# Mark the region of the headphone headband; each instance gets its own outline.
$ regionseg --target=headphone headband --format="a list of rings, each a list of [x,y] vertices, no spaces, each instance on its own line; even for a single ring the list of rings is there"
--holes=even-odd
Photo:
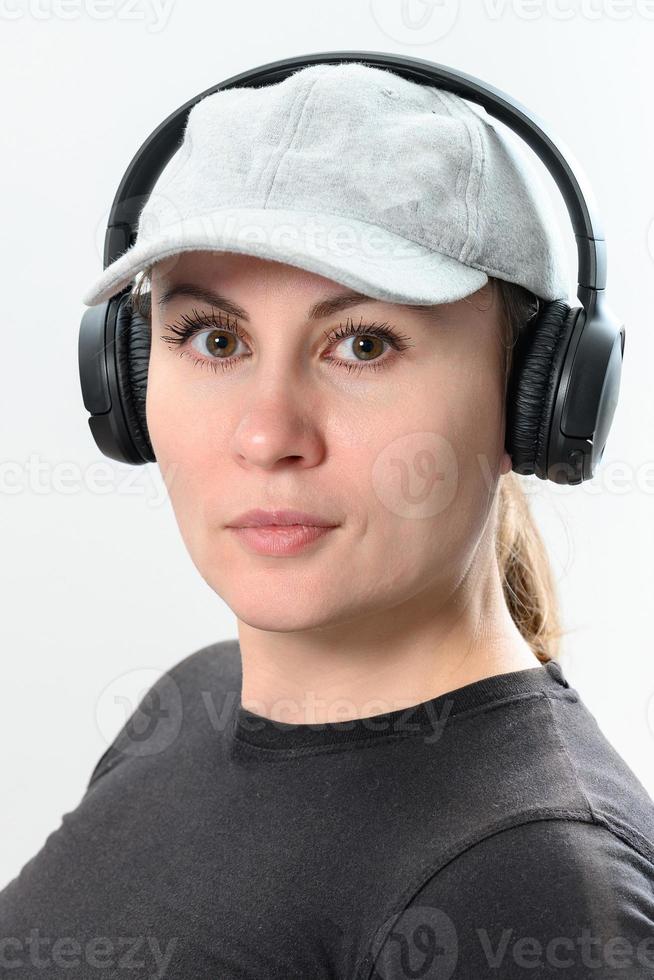
[[[144,142],[130,163],[117,190],[111,209],[105,238],[103,263],[105,269],[135,242],[139,214],[163,169],[181,144],[188,114],[197,102],[222,89],[263,86],[281,81],[299,69],[318,63],[362,62],[374,67],[386,68],[407,79],[421,84],[434,85],[478,104],[527,142],[551,174],[564,198],[576,238],[578,259],[577,296],[589,317],[593,313],[597,292],[605,289],[607,268],[606,247],[594,197],[583,171],[571,152],[557,137],[556,142],[545,122],[509,95],[473,76],[433,62],[380,52],[339,51],[298,56],[269,63],[233,76],[207,89],[178,108],[159,125]]]

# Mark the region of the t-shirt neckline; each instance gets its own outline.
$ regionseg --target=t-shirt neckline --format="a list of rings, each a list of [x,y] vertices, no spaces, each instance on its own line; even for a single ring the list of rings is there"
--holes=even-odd
[[[232,736],[239,742],[268,750],[298,750],[351,744],[393,737],[398,738],[417,733],[432,732],[449,717],[471,709],[509,698],[541,692],[548,694],[560,694],[562,688],[570,688],[560,665],[555,659],[535,667],[492,675],[412,706],[363,718],[358,718],[345,721],[310,724],[292,724],[267,718],[250,711],[237,698],[232,723]]]

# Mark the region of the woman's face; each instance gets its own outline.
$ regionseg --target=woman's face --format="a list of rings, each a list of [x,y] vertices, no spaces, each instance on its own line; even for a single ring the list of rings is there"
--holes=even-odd
[[[425,593],[433,608],[450,596],[467,570],[485,527],[499,475],[511,468],[504,447],[503,380],[498,306],[483,288],[468,301],[418,308],[363,298],[338,310],[315,306],[355,292],[330,279],[284,264],[235,253],[187,252],[155,265],[152,283],[152,338],[146,405],[149,432],[185,545],[201,576],[242,621],[258,629],[285,632],[336,627],[364,616],[382,614]],[[323,516],[338,526],[294,556],[258,555],[228,525],[249,508],[302,510]],[[170,338],[195,312],[210,320],[179,347]],[[385,336],[372,336],[375,324],[397,335],[396,350]],[[347,336],[348,328],[360,326],[363,336]],[[227,302],[242,311],[239,317],[224,308]],[[186,288],[166,300],[165,294],[182,285]],[[220,295],[211,303],[201,290]]]

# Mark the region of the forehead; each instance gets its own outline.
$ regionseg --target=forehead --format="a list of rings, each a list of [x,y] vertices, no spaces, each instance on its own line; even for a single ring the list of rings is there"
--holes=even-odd
[[[181,279],[189,279],[210,286],[252,284],[263,284],[280,286],[286,283],[296,289],[331,292],[339,286],[338,282],[304,268],[287,263],[238,252],[203,250],[190,250],[164,259],[154,265],[152,271],[152,283],[162,288]],[[348,287],[341,286],[342,291]]]

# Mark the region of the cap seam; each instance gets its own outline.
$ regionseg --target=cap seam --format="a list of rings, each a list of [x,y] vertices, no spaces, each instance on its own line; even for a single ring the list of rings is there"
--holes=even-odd
[[[476,194],[473,201],[474,190],[473,185],[473,171],[475,160],[475,144],[479,136],[478,127],[472,128],[471,122],[454,93],[446,92],[448,99],[453,110],[452,115],[460,121],[465,128],[469,143],[470,151],[470,163],[464,198],[466,205],[466,239],[459,251],[458,257],[459,261],[466,262],[473,251],[474,245],[474,236],[478,233],[479,217],[479,211],[478,204],[481,181],[477,179]],[[479,170],[481,176],[481,160]]]
[[[228,204],[220,207],[212,208],[209,212],[201,210],[187,211],[184,218],[167,225],[160,225],[159,234],[178,227],[183,228],[186,222],[204,218],[225,211],[265,211],[271,214],[280,211],[304,215],[311,217],[326,215],[346,221],[353,220],[376,229],[381,229],[388,232],[403,241],[418,245],[430,251],[441,252],[458,261],[460,252],[450,246],[440,238],[434,242],[426,240],[424,235],[419,238],[410,238],[401,234],[387,222],[380,217],[376,217],[372,220],[361,216],[355,211],[341,212],[332,210],[321,206],[320,210],[310,211],[296,208],[282,207],[276,207],[270,208],[260,204],[251,202],[246,205],[241,200],[240,205]],[[153,244],[157,244],[157,239],[152,239]],[[132,249],[136,248],[138,242],[133,245]],[[509,275],[511,270],[505,270]],[[122,255],[128,255],[127,251]]]
[[[292,109],[295,110],[299,97],[304,94],[304,100],[302,104],[298,118],[293,124],[293,129],[286,145],[279,155],[277,162],[271,177],[270,182],[263,201],[263,208],[265,208],[270,196],[276,180],[277,175],[282,164],[297,136],[301,128],[303,117],[309,103],[313,90],[320,79],[320,74],[312,82],[309,88],[306,92],[300,92],[294,101]]]
[[[444,90],[440,90],[436,87],[432,87],[432,91],[436,94],[437,98],[449,116],[453,119],[458,118],[452,110],[449,100],[445,97],[451,95]],[[464,164],[463,156],[460,161],[455,180],[455,188],[456,196],[455,205],[457,212],[457,222],[459,219],[461,208],[459,190],[459,180],[463,170]],[[455,251],[451,234],[449,240],[452,244],[450,245],[451,251]],[[469,223],[468,220],[467,203],[466,204],[466,227]],[[457,249],[460,255],[461,249]]]
[[[479,129],[475,127],[474,132],[469,126],[468,122],[464,120],[464,123],[470,134],[471,141],[474,140],[478,148],[478,169],[475,175],[476,190],[474,204],[474,212],[475,216],[474,225],[474,233],[471,233],[468,250],[465,253],[465,261],[479,254],[479,250],[480,236],[479,232],[480,218],[480,200],[482,181],[482,176],[485,159],[483,142]],[[468,187],[470,187],[470,178]],[[475,242],[477,246],[475,249]]]

